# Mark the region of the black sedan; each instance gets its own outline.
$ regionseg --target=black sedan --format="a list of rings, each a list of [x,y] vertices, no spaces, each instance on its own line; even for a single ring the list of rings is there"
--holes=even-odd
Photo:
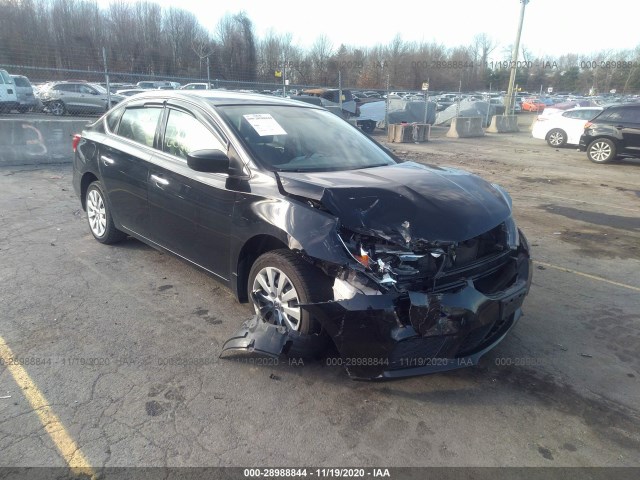
[[[521,307],[532,281],[528,242],[513,222],[510,196],[501,188],[464,171],[404,162],[356,128],[320,107],[282,98],[210,90],[190,92],[157,91],[139,94],[118,105],[74,138],[74,187],[86,212],[91,233],[101,243],[113,243],[130,236],[178,256],[213,275],[232,290],[240,301],[252,302],[256,314],[223,346],[223,355],[247,353],[269,355],[312,356],[321,353],[331,339],[340,353],[340,361],[352,377],[369,379],[416,375],[471,365],[503,339],[522,314]]]

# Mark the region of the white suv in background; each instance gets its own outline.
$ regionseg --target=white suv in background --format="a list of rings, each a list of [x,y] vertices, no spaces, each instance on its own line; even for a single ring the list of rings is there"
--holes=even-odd
[[[13,79],[6,70],[0,68],[0,113],[10,112],[12,110],[18,108],[19,104],[16,92],[15,83]]]

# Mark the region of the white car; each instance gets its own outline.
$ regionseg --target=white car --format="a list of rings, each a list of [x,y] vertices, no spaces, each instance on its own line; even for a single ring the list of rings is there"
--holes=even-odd
[[[550,147],[561,147],[567,144],[578,145],[581,136],[584,130],[585,123],[591,120],[604,109],[601,107],[577,107],[565,111],[561,111],[550,115],[542,115],[537,118],[532,127],[532,134],[533,138],[546,140]]]
[[[185,90],[207,90],[211,89],[210,85],[206,83],[189,83],[179,88]]]

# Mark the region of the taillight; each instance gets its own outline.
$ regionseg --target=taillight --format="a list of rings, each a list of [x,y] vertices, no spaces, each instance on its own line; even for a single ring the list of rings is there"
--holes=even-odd
[[[76,152],[78,145],[81,139],[82,138],[80,134],[76,134],[73,136],[72,145],[73,152]]]
[[[584,125],[584,129],[588,129],[589,128],[593,125],[592,122],[588,122]]]

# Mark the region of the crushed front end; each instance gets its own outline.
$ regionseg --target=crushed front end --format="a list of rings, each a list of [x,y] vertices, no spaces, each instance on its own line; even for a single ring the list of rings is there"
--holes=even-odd
[[[345,239],[345,244],[364,268],[360,270],[345,270],[335,280],[334,289],[335,301],[303,306],[313,312],[333,339],[341,356],[341,361],[352,378],[377,379],[420,375],[475,365],[480,357],[500,342],[522,315],[521,307],[530,287],[532,270],[528,243],[510,219],[488,232],[468,241],[436,245],[425,244],[410,251],[394,249],[383,242],[373,246],[356,233]]]
[[[500,342],[522,315],[521,307],[530,287],[532,270],[529,245],[512,218],[512,200],[505,190],[474,175],[458,170],[405,162],[394,166],[348,171],[313,173],[278,173],[281,191],[290,202],[292,212],[301,211],[299,216],[291,216],[283,225],[291,226],[289,247],[333,279],[333,297],[326,301],[298,305],[315,317],[334,342],[340,354],[340,362],[353,378],[374,379],[419,375],[477,364],[481,356]],[[225,348],[239,350],[250,350],[260,343],[260,330],[245,328]],[[286,353],[287,340],[274,343],[273,355]],[[295,332],[282,333],[295,342]]]

